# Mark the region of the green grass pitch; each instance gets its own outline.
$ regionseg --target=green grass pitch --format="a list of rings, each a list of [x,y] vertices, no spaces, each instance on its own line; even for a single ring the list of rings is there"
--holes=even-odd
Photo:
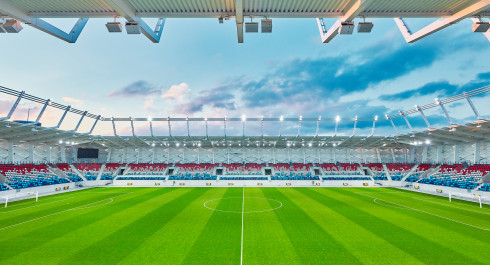
[[[482,210],[474,203],[459,201],[448,202],[446,198],[388,188],[229,188],[97,188],[43,197],[37,203],[27,200],[11,203],[8,208],[0,208],[0,264],[257,264],[490,264],[490,207],[486,204]]]

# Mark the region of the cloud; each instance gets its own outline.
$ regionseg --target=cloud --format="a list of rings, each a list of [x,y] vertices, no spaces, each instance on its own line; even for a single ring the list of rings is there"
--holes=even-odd
[[[280,100],[311,100],[323,98],[329,101],[335,101],[344,95],[359,91],[363,91],[371,86],[400,77],[413,71],[428,67],[440,57],[442,52],[435,44],[416,45],[400,48],[388,46],[384,43],[378,43],[373,47],[369,47],[357,53],[345,56],[337,56],[307,59],[297,59],[285,63],[274,71],[257,80],[243,81],[239,83],[232,84],[233,87],[240,87],[243,92],[242,98],[247,107],[260,107],[277,104]],[[364,56],[367,49],[371,52],[368,56]],[[356,60],[356,58],[363,58],[363,60]]]
[[[468,91],[485,86],[490,82],[490,72],[486,72],[478,74],[476,78],[467,83],[460,85],[452,84],[447,81],[443,81],[433,82],[426,84],[418,88],[404,91],[399,93],[387,95],[383,95],[378,98],[385,101],[396,101],[405,100],[427,95],[433,95],[436,97],[440,98],[452,96]]]
[[[231,110],[235,110],[236,108],[235,95],[227,91],[227,87],[220,86],[211,90],[201,91],[199,95],[189,100],[175,106],[174,113],[177,113],[189,115],[194,113],[203,111],[206,106],[222,109]]]
[[[127,86],[113,91],[108,94],[109,97],[120,96],[146,96],[150,95],[159,94],[161,93],[161,88],[159,88],[145,81],[141,80],[139,80]]]
[[[188,94],[189,90],[188,88],[188,84],[183,82],[177,85],[173,85],[166,91],[162,93],[162,98],[166,100],[181,100],[184,96]]]
[[[81,100],[69,97],[62,97],[62,101],[70,104],[77,105],[82,105],[83,103],[83,101]]]

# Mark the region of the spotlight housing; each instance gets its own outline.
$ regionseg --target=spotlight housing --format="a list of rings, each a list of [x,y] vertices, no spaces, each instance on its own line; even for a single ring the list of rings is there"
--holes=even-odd
[[[122,32],[122,23],[118,22],[109,22],[105,24],[109,33],[118,33]]]
[[[358,23],[357,32],[360,33],[370,33],[372,30],[373,26],[374,26],[372,22],[360,22]]]

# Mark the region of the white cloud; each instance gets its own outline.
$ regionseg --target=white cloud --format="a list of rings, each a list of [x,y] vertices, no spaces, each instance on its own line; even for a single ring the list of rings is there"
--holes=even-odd
[[[83,103],[83,101],[81,100],[69,97],[62,97],[62,101],[67,102],[65,103],[70,103],[74,105],[82,105]]]
[[[166,99],[167,100],[181,100],[189,91],[188,84],[183,82],[177,85],[173,85],[166,91],[162,93],[162,98]]]

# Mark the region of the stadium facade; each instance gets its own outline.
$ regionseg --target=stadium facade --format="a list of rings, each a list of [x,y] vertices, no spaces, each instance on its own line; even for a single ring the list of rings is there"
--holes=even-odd
[[[323,118],[248,117],[228,118],[171,118],[107,118],[8,88],[1,88],[3,93],[17,97],[7,116],[0,120],[0,128],[2,171],[0,177],[4,194],[13,194],[21,190],[43,192],[94,186],[236,186],[379,186],[389,186],[415,188],[423,191],[463,197],[473,200],[478,197],[489,200],[490,178],[490,123],[482,117],[470,98],[477,96],[482,96],[490,90],[488,86],[443,99],[389,116],[385,115],[382,119],[392,125],[394,135],[376,135],[376,125],[382,117],[342,119],[354,123],[350,134],[338,132],[341,117]],[[459,101],[464,102],[474,112],[475,122],[459,125],[454,123],[444,105]],[[37,102],[42,108],[34,122],[22,122],[11,120],[16,108],[24,101]],[[444,114],[450,126],[437,129],[432,127],[423,112],[433,108]],[[44,127],[39,124],[47,108],[60,109],[63,114],[55,127]],[[227,122],[240,122],[243,127],[243,136],[227,136]],[[208,136],[208,122],[223,123],[223,136]],[[113,135],[93,135],[94,128],[104,122],[112,125]],[[425,121],[427,129],[415,131],[407,117],[417,115]],[[153,122],[165,122],[169,129],[169,136],[154,135]],[[76,127],[72,130],[59,129],[68,113],[77,115],[75,120]],[[295,122],[297,129],[297,135],[282,135],[282,122]],[[272,122],[281,124],[278,134],[273,136],[263,134],[263,127]],[[116,127],[116,123],[127,123],[131,125],[132,136],[119,136]],[[150,135],[135,135],[134,122],[145,122],[149,127]],[[305,122],[316,123],[317,129],[314,135],[302,135],[301,127]],[[260,132],[252,135],[244,134],[247,122],[260,122]],[[371,123],[370,134],[357,135],[356,126],[359,121]],[[172,125],[179,122],[187,125],[186,135],[172,135]],[[192,135],[189,129],[192,122],[203,123],[203,135]],[[325,133],[320,131],[320,122],[334,122],[333,132]],[[394,121],[403,121],[410,130],[408,134],[400,134]],[[90,132],[80,132],[80,125],[84,119],[91,119]]]

